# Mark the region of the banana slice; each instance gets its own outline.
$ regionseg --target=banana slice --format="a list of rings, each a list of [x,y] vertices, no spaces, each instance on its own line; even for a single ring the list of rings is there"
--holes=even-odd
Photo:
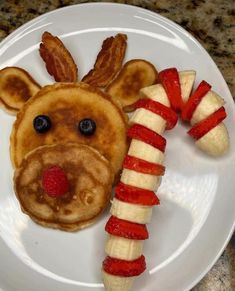
[[[129,203],[124,202],[114,198],[112,204],[111,210],[110,211],[112,215],[122,219],[137,223],[144,224],[149,223],[151,219],[152,211],[152,206],[146,206]]]
[[[186,70],[188,71],[183,71],[179,72],[179,76],[181,89],[181,94],[183,102],[186,103],[190,95],[195,81],[196,75],[196,71],[190,70]]]
[[[139,172],[127,169],[123,169],[122,175],[120,180],[125,184],[148,190],[155,191],[156,191],[159,186],[161,181],[161,178],[162,177],[153,175],[141,173]]]
[[[129,148],[128,155],[145,160],[149,162],[155,163],[158,164],[163,164],[164,158],[164,154],[158,149],[142,141],[136,140],[137,139],[132,139],[131,143]]]
[[[191,119],[190,122],[193,125],[199,122],[207,117],[212,114],[220,108],[225,104],[225,101],[216,93],[210,90],[202,99],[195,110]]]
[[[130,120],[130,124],[134,124],[134,123],[143,125],[144,126],[148,128],[161,135],[164,131],[166,126],[166,122],[161,116],[143,108],[136,109]]]
[[[196,146],[208,154],[214,156],[219,156],[224,154],[228,151],[229,147],[229,137],[227,129],[223,122],[218,125],[212,129],[206,134],[196,141]]]
[[[110,235],[109,236],[106,242],[105,248],[105,252],[111,257],[126,260],[134,260],[141,256],[143,247],[143,241],[141,240],[136,240]]]
[[[104,286],[107,291],[129,291],[133,288],[132,287],[134,281],[134,277],[124,277],[116,276],[109,274],[103,270],[102,270]]]
[[[168,107],[170,107],[170,103],[165,90],[161,84],[157,84],[141,89],[139,93],[140,93],[141,98],[149,98],[153,100],[163,104],[164,105]]]

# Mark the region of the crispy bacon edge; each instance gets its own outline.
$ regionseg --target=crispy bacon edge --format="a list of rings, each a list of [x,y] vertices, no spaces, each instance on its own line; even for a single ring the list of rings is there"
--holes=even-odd
[[[88,74],[83,77],[82,81],[91,85],[98,87],[106,87],[113,79],[121,68],[123,60],[124,59],[127,45],[127,35],[118,33],[114,38],[113,36],[108,38],[103,41],[102,47],[98,55],[93,69],[88,72]]]
[[[77,66],[74,61],[70,53],[59,38],[46,31],[42,34],[42,43],[40,43],[39,53],[46,65],[46,68],[49,74],[53,76],[56,82],[76,82],[78,78],[78,71]]]

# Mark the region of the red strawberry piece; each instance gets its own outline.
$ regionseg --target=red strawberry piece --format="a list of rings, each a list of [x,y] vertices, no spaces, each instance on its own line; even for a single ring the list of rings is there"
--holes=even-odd
[[[59,197],[65,194],[69,189],[69,183],[66,175],[62,168],[58,166],[52,166],[44,171],[42,175],[42,186],[44,190],[49,196],[54,197]]]
[[[227,115],[223,106],[220,109],[215,112],[205,119],[193,126],[188,132],[188,134],[197,140],[199,139],[220,123],[225,119]]]
[[[124,160],[123,164],[123,168],[124,168],[136,171],[142,173],[159,176],[163,176],[165,172],[165,167],[159,164],[155,164],[132,156],[127,155]]]
[[[159,79],[165,90],[171,104],[172,109],[177,112],[181,111],[183,104],[183,102],[181,94],[181,88],[180,83],[179,76],[178,72],[176,68],[169,68],[164,70],[159,73]]]
[[[177,123],[178,118],[176,113],[170,108],[156,101],[149,99],[139,99],[134,105],[136,109],[139,108],[143,108],[148,110],[154,113],[159,115],[164,119],[166,120],[167,124],[166,129],[169,130],[173,128]]]
[[[139,124],[133,124],[129,129],[127,133],[128,137],[143,141],[144,142],[149,144],[163,152],[165,151],[166,141],[166,139],[160,135],[153,131]]]
[[[142,224],[135,223],[120,219],[112,215],[106,224],[105,229],[108,233],[113,235],[122,237],[135,240],[143,240],[148,239],[148,233],[146,225]]]
[[[143,255],[141,256],[135,260],[131,261],[122,260],[114,258],[107,256],[103,263],[103,267],[104,271],[112,275],[127,277],[137,276],[144,272],[146,268],[146,265],[145,258]]]
[[[136,204],[147,205],[145,206],[159,205],[160,201],[157,196],[153,191],[143,189],[133,186],[127,185],[123,183],[119,182],[115,189],[115,197],[120,200],[126,202]]]
[[[210,91],[211,87],[207,82],[203,80],[199,85],[193,94],[192,94],[187,102],[184,107],[181,114],[182,120],[186,121],[190,121],[194,112],[204,96]]]

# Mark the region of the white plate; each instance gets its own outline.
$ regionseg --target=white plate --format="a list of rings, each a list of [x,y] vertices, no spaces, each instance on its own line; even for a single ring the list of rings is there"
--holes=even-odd
[[[149,60],[159,69],[175,66],[180,70],[193,69],[197,71],[197,84],[203,79],[207,80],[213,87],[227,102],[226,109],[229,115],[225,122],[229,130],[231,141],[231,150],[226,156],[219,159],[212,159],[197,150],[186,133],[186,128],[180,124],[172,131],[166,133],[167,145],[165,166],[167,170],[158,193],[161,199],[161,206],[155,208],[152,221],[149,226],[150,238],[145,244],[144,252],[146,256],[148,269],[136,282],[133,290],[159,291],[178,290],[187,290],[197,283],[215,262],[226,245],[233,231],[235,219],[234,175],[235,171],[235,115],[234,104],[225,81],[211,58],[193,37],[176,24],[154,13],[136,7],[113,4],[88,4],[67,7],[44,15],[37,18],[18,29],[3,41],[0,46],[0,67],[11,66],[19,66],[25,68],[41,85],[53,82],[39,56],[38,49],[41,35],[46,30],[60,37],[75,58],[81,78],[92,67],[102,42],[107,37],[122,31],[128,35],[128,48],[125,60],[133,58],[143,58]],[[0,151],[0,169],[1,173],[0,196],[0,287],[5,291],[41,291],[102,290],[100,268],[104,255],[105,234],[103,228],[108,216],[108,212],[93,226],[78,233],[69,233],[43,228],[33,223],[26,215],[22,214],[12,188],[12,169],[9,156],[9,137],[14,118],[0,111],[0,130],[1,134]]]

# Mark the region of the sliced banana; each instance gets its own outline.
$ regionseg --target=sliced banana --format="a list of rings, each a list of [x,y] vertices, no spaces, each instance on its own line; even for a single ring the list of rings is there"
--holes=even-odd
[[[161,84],[157,84],[141,89],[140,92],[140,96],[143,98],[149,98],[162,104],[168,107],[170,107],[170,103],[165,90]]]
[[[190,121],[191,124],[193,125],[197,123],[206,118],[212,114],[220,108],[225,104],[225,101],[216,93],[210,90],[202,99],[201,101],[196,108]]]
[[[106,254],[111,257],[124,260],[128,260],[129,261],[134,260],[141,256],[143,247],[143,240],[137,240],[129,239],[117,236],[109,235],[109,236],[106,242],[105,249]]]
[[[151,219],[152,211],[152,206],[145,206],[136,204],[128,203],[121,201],[115,198],[114,198],[112,203],[111,210],[111,214],[121,219],[128,220],[128,221],[143,224],[149,223]]]
[[[215,127],[199,139],[196,142],[196,146],[208,154],[214,156],[219,156],[224,154],[228,151],[229,147],[229,137],[227,129],[223,122],[221,123]]]
[[[133,288],[132,287],[134,281],[134,277],[124,277],[116,276],[109,274],[103,270],[102,269],[103,280],[105,288],[108,291],[129,291]]]
[[[183,102],[186,103],[188,100],[190,95],[195,81],[196,75],[196,71],[192,70],[186,70],[188,71],[183,71],[179,72],[179,76],[181,89],[181,94]]]
[[[122,175],[120,180],[125,184],[148,190],[155,191],[156,191],[159,186],[161,181],[161,178],[162,177],[153,175],[141,173],[139,172],[127,169],[123,169]]]
[[[164,159],[164,155],[163,152],[156,148],[142,141],[136,140],[137,139],[132,139],[131,143],[129,148],[128,155],[133,156],[140,159],[146,160],[146,161],[158,164],[163,164]]]
[[[143,108],[139,108],[136,110],[135,111],[130,120],[130,124],[134,124],[134,123],[142,125],[148,128],[161,135],[164,131],[166,126],[166,122],[161,116]]]
[[[142,254],[143,242],[142,240],[133,240],[115,236],[109,235],[105,248],[106,253],[111,257],[126,260],[133,260],[138,258]],[[132,222],[143,224],[149,223],[152,215],[152,206],[147,206],[124,202],[114,198],[110,212],[114,216]],[[150,175],[127,169],[123,169],[121,177],[121,181],[125,184],[144,189],[155,191],[159,187],[161,180],[161,176]],[[161,151],[146,143],[135,139],[132,139],[128,154],[129,155],[157,164],[162,164],[164,159],[164,155]],[[160,134],[164,132],[166,126],[166,122],[163,118],[156,114],[143,108],[140,108],[136,110],[131,119],[131,123],[135,123],[140,124]],[[110,275],[103,270],[103,279],[106,290],[111,291],[130,291],[135,277],[123,277]],[[149,98],[165,105],[169,107],[170,105],[166,92],[161,84],[157,84],[143,89],[140,92],[142,98]]]

